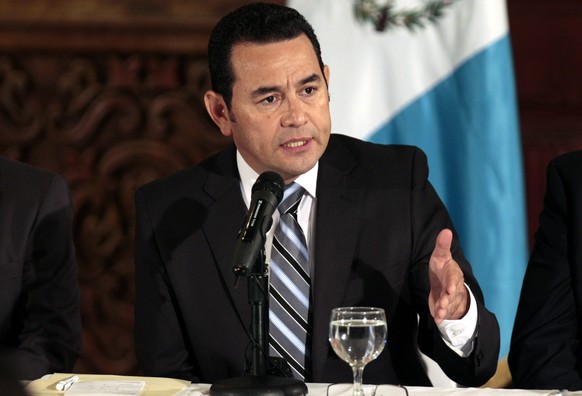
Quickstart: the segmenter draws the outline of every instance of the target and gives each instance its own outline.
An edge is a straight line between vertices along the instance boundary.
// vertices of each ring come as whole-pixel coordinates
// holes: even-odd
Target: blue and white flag
[[[528,255],[523,167],[506,7],[505,0],[393,1],[392,14],[397,16],[432,3],[442,5],[442,15],[431,20],[415,14],[424,25],[413,30],[394,25],[381,32],[376,30],[372,23],[357,21],[353,8],[358,0],[288,0],[288,5],[299,10],[312,24],[321,43],[323,60],[330,68],[330,90],[333,132],[347,134],[374,142],[418,145],[427,153],[430,169],[430,179],[449,210],[461,239],[461,243],[484,293],[487,307],[497,315],[501,329],[501,356],[507,356],[513,323]]]

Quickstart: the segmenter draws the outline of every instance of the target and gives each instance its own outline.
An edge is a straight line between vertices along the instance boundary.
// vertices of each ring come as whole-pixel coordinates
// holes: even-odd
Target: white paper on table
[[[65,395],[72,395],[79,396],[84,395],[97,396],[101,395],[106,396],[138,396],[144,387],[145,383],[144,381],[80,381],[73,384],[69,389],[65,391]]]
[[[200,386],[197,384],[191,384],[173,396],[204,396],[204,393],[200,390]]]

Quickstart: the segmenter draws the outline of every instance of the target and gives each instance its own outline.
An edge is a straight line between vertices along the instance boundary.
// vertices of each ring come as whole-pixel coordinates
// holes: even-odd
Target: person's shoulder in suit
[[[342,146],[347,148],[360,158],[367,158],[373,161],[378,159],[385,160],[385,156],[395,156],[395,158],[406,158],[412,155],[425,155],[423,151],[417,146],[398,144],[387,144],[365,141],[355,137],[337,133],[331,133],[327,151],[336,150]]]
[[[559,176],[577,185],[582,185],[582,178],[580,178],[580,174],[582,171],[582,150],[578,150],[569,152],[559,155],[550,161],[548,168],[548,173],[554,171],[558,172]]]
[[[44,194],[49,184],[53,184],[54,193],[65,196],[68,200],[69,193],[67,184],[63,177],[57,173],[52,171],[25,163],[13,160],[0,156],[0,182],[3,187],[5,195],[8,191],[11,196],[19,200],[32,198]]]
[[[199,163],[177,171],[166,176],[151,181],[141,186],[136,192],[137,195],[148,197],[148,199],[161,202],[174,199],[185,196],[191,196],[203,193],[203,188],[209,178],[217,178],[224,182],[231,183],[238,180],[237,175],[235,155],[236,152],[234,146],[230,146],[225,149],[208,157]]]
[[[427,156],[419,147],[409,145],[373,143],[345,135],[335,133],[330,135],[330,140],[327,149],[322,157],[323,162],[332,162],[338,167],[343,167],[346,172],[350,172],[353,177],[360,177],[368,184],[378,183],[383,184],[393,184],[400,180],[407,183],[412,172],[428,173]]]
[[[577,150],[564,153],[561,154],[552,159],[553,162],[573,165],[574,166],[582,166],[582,148],[581,150]]]
[[[63,176],[55,172],[25,163],[5,158],[0,156],[0,191],[1,195],[0,206],[5,216],[4,222],[0,224],[0,232],[11,232],[20,239],[31,237],[32,233],[39,230],[39,225],[46,224],[47,220],[58,221],[58,225],[65,225],[72,233],[72,205],[70,192],[68,184]],[[44,243],[45,239],[40,240],[36,239],[36,243]],[[72,245],[72,235],[70,235],[70,242]]]
[[[63,176],[50,170],[13,160],[0,156],[0,190],[2,193],[2,201],[1,203],[6,210],[14,211],[23,214],[27,212],[33,212],[37,206],[44,204],[47,211],[59,209],[67,206],[70,211],[71,207],[70,194],[68,184]]]

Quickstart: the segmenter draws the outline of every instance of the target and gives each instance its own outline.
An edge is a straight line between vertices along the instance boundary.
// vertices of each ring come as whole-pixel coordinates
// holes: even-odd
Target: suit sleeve
[[[23,324],[18,336],[18,346],[7,352],[8,358],[27,379],[35,379],[47,373],[71,371],[81,351],[81,328],[79,292],[74,248],[72,236],[72,211],[68,189],[64,180],[59,175],[51,175],[39,199],[35,220],[28,238],[24,260],[23,289],[23,299],[15,314],[19,316],[18,322]]]
[[[428,169],[426,157],[419,149],[413,162],[413,184],[411,196],[413,212],[412,218],[415,249],[413,256],[415,260],[412,271],[412,278],[419,314],[419,347],[425,354],[437,362],[450,379],[465,386],[480,386],[493,376],[497,367],[500,343],[499,327],[495,316],[485,308],[483,294],[469,264],[460,247],[459,240],[447,211],[428,179]],[[465,358],[461,357],[445,343],[429,311],[428,304],[428,294],[430,287],[428,272],[428,263],[434,247],[437,235],[444,227],[453,230],[454,237],[451,249],[454,258],[464,273],[465,283],[469,286],[475,297],[478,312],[477,335],[472,353]]]
[[[573,280],[568,255],[570,239],[568,225],[573,214],[569,206],[574,199],[567,194],[572,189],[561,176],[554,160],[548,167],[547,178],[547,186],[544,201],[544,206],[539,218],[540,222],[535,238],[535,243],[526,272],[523,284],[512,337],[509,359],[514,385],[522,388],[559,389],[582,389],[582,380],[576,367],[575,351],[578,347],[575,298],[572,286]]]
[[[179,310],[167,278],[163,260],[156,241],[155,221],[151,218],[148,206],[144,195],[141,189],[136,195],[136,236],[135,241],[136,283],[135,326],[136,352],[139,365],[145,375],[178,378],[198,382],[199,378],[194,375],[194,367],[189,361],[188,347],[184,341],[188,337],[181,336],[184,330],[179,315]]]

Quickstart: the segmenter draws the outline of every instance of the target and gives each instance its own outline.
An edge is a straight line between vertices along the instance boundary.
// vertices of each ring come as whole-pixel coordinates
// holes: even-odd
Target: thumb
[[[433,252],[433,257],[440,258],[450,256],[450,252],[453,236],[452,231],[448,229],[441,230],[436,239],[435,248]]]

